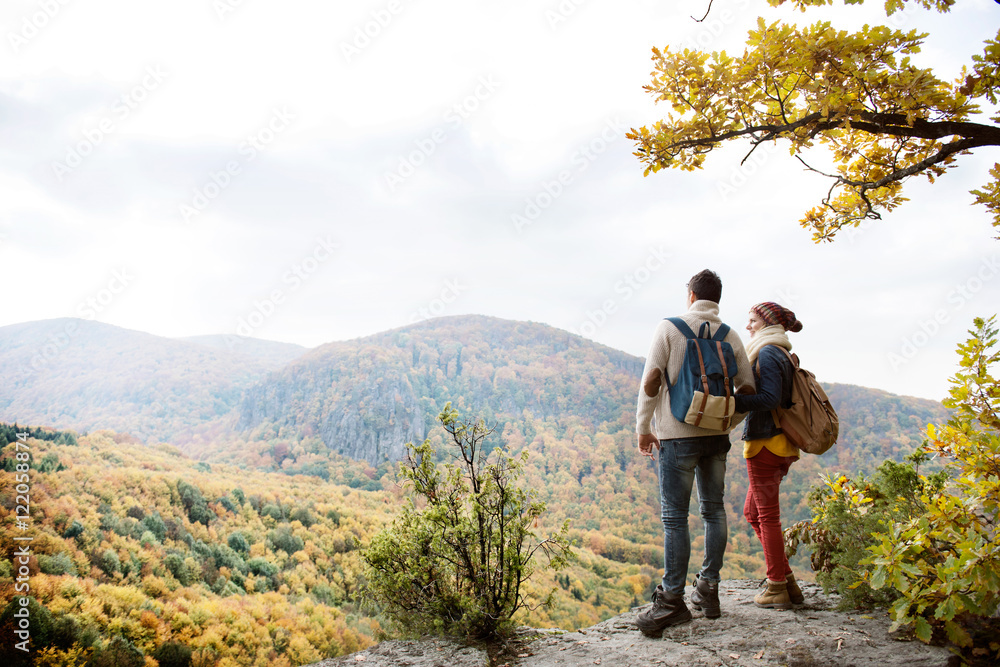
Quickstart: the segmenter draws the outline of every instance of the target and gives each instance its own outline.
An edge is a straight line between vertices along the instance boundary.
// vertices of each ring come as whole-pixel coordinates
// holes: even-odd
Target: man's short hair
[[[722,288],[722,283],[720,277],[713,271],[706,269],[692,277],[687,286],[689,291],[693,292],[699,300],[707,300],[719,303],[721,298]]]

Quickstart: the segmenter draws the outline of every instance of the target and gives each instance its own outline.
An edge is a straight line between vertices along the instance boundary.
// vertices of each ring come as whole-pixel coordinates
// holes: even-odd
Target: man
[[[688,514],[693,481],[697,479],[701,514],[705,528],[705,554],[702,568],[695,581],[692,604],[709,618],[720,617],[718,586],[728,536],[724,497],[726,457],[730,447],[728,433],[743,417],[737,414],[726,431],[718,431],[694,426],[677,420],[671,412],[667,377],[673,383],[681,370],[688,340],[671,321],[664,320],[657,327],[647,356],[638,398],[636,427],[640,454],[654,459],[653,449],[658,450],[661,517],[664,528],[664,575],[653,596],[653,605],[638,616],[637,626],[646,636],[659,636],[666,627],[686,622],[692,618],[683,598],[691,550],[688,529]],[[703,323],[708,322],[712,336],[722,324],[718,314],[722,285],[719,276],[707,269],[692,277],[687,286],[687,311],[679,317],[695,332],[699,332]],[[754,387],[751,366],[739,336],[731,327],[724,339],[733,349],[737,366],[734,386],[745,393]]]

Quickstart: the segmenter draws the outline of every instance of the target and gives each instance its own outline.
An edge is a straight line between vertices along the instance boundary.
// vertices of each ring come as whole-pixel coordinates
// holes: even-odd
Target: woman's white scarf
[[[752,365],[756,361],[760,351],[765,345],[779,345],[790,351],[792,349],[792,345],[788,338],[785,330],[783,326],[777,324],[763,327],[756,332],[752,337],[746,348],[749,359]]]

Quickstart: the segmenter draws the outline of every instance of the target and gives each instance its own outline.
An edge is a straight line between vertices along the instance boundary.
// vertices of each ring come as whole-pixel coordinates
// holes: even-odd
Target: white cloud
[[[701,173],[663,172],[646,178],[621,129],[653,122],[663,110],[646,94],[652,46],[695,45],[737,53],[757,15],[791,17],[801,24],[828,17],[847,28],[880,19],[880,3],[802,13],[767,8],[762,0],[717,1],[703,24],[689,19],[707,7],[640,0],[567,3],[375,0],[359,4],[293,0],[181,0],[164,4],[97,0],[65,3],[27,38],[41,5],[32,1],[4,3],[6,70],[0,82],[0,135],[8,149],[0,158],[0,247],[8,298],[0,324],[72,315],[126,267],[135,277],[97,316],[103,321],[166,336],[232,332],[280,290],[282,298],[252,335],[311,345],[373,333],[429,315],[472,313],[546,322],[641,356],[657,321],[681,308],[685,280],[705,266],[717,269],[726,283],[722,313],[742,331],[744,311],[757,300],[782,300],[797,311],[807,328],[795,338],[804,358],[822,379],[874,386],[905,394],[941,397],[954,367],[953,349],[973,319],[1000,304],[1000,277],[985,279],[966,299],[957,291],[990,267],[995,242],[984,211],[970,205],[969,189],[985,181],[990,155],[974,155],[934,185],[908,185],[912,200],[881,222],[816,247],[796,222],[828,186],[780,151],[760,152],[739,168],[745,149],[732,147],[713,155]],[[995,24],[993,2],[964,2],[947,17],[920,11],[902,15],[903,25],[932,33],[927,50],[915,59],[956,74]],[[290,269],[311,256],[319,238],[332,238],[340,249],[299,284],[285,279]],[[52,165],[87,151],[63,178]],[[664,252],[671,257],[651,271],[650,255]],[[185,222],[181,207],[198,203],[205,204]],[[519,230],[511,216],[535,213]],[[912,358],[892,364],[910,341]]]

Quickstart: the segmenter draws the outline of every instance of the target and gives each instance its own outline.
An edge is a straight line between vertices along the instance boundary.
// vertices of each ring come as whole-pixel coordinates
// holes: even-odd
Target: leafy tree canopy
[[[742,57],[691,50],[653,49],[652,83],[644,88],[660,101],[669,103],[672,110],[664,119],[627,134],[637,145],[636,156],[646,165],[645,175],[669,167],[692,170],[702,167],[706,154],[728,141],[748,140],[751,153],[763,143],[787,140],[790,152],[808,168],[831,178],[832,185],[820,204],[807,211],[801,221],[817,242],[831,240],[840,229],[874,219],[904,202],[903,185],[910,177],[922,175],[932,182],[974,148],[1000,145],[1000,114],[985,119],[980,103],[996,104],[1000,79],[1000,32],[955,80],[945,81],[929,69],[913,65],[910,55],[918,53],[927,34],[866,25],[856,33],[836,29],[827,21],[803,28],[758,17],[756,29],[750,31]],[[994,164],[987,184],[971,193],[993,214],[993,225],[1000,228],[1000,164]],[[885,0],[885,12],[890,15],[913,3],[947,13],[955,0]],[[805,153],[816,144],[828,147],[835,165],[830,173],[806,163]],[[833,4],[833,0],[767,0],[774,7],[790,2],[803,12],[810,6]],[[862,4],[865,0],[844,0],[845,4]]]

